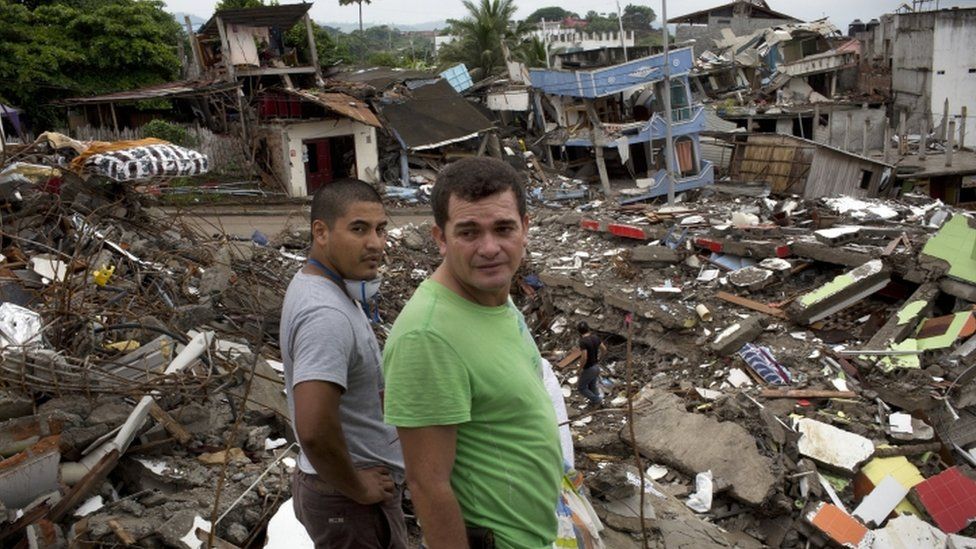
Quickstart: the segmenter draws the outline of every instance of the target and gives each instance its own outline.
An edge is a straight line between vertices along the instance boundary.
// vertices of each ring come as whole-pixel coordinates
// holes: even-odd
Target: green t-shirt
[[[484,307],[464,299],[437,282],[429,280],[422,283],[397,318],[384,350],[385,396],[385,418],[388,423],[402,427],[457,425],[457,449],[451,484],[467,524],[492,529],[499,548],[538,549],[551,547],[558,531],[555,510],[562,472],[562,460],[554,409],[543,384],[539,352],[520,312],[511,303],[498,307]]]

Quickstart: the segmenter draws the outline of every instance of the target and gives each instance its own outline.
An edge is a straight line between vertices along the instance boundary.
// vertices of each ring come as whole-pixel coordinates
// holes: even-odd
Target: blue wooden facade
[[[579,104],[588,101],[616,101],[628,104],[632,110],[635,95],[643,99],[645,108],[652,104],[648,94],[664,80],[663,69],[666,56],[659,54],[604,68],[581,70],[529,69],[532,86],[554,99],[553,105],[563,105],[566,110],[581,111]],[[679,155],[676,149],[674,165],[677,173],[674,190],[683,191],[709,184],[714,180],[714,169],[710,162],[701,159],[699,137],[705,126],[704,107],[700,104],[692,104],[688,75],[694,64],[693,49],[689,47],[671,51],[668,56],[671,67],[671,86],[679,100],[672,105],[672,132],[675,142],[690,141],[694,169],[688,169],[687,155],[684,169],[679,169]],[[644,122],[634,121],[617,124],[605,123],[601,131],[601,141],[605,147],[614,148],[633,145],[662,146],[661,141],[665,139],[667,124],[663,111],[656,111]],[[592,133],[582,131],[569,136],[560,144],[570,147],[593,147]],[[654,184],[648,189],[649,197],[666,194],[668,189],[666,170],[660,170],[653,174]],[[575,125],[567,113],[562,116],[568,126]]]

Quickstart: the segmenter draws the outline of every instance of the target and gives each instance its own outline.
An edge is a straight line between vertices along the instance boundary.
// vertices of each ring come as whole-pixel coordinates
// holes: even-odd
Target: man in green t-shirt
[[[433,275],[421,284],[396,320],[384,350],[385,420],[398,428],[405,461],[407,481],[427,547],[434,549],[478,548],[491,535],[498,548],[539,549],[552,547],[557,529],[555,510],[563,468],[555,414],[541,378],[541,357],[522,316],[509,299],[511,281],[524,255],[528,229],[525,196],[520,176],[510,165],[488,158],[468,158],[449,165],[439,175],[431,197],[435,220],[433,235],[444,259]]]

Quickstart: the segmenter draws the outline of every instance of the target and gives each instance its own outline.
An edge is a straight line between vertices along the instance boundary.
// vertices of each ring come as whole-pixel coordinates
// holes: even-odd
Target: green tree
[[[0,81],[0,94],[25,110],[37,129],[54,126],[64,110],[49,104],[63,98],[122,90],[176,79],[180,64],[176,53],[178,41],[183,38],[182,28],[165,10],[161,0],[84,0],[40,1],[26,4],[9,0],[0,0]]]
[[[313,21],[312,26],[319,63],[322,67],[328,67],[343,63],[352,63],[352,58],[348,46],[336,39],[341,33],[335,28],[331,33],[329,27],[320,26]],[[298,23],[285,34],[285,46],[296,48],[300,58],[309,59],[307,33],[304,23]]]
[[[628,4],[624,9],[621,19],[625,30],[630,30],[644,34],[651,32],[651,24],[656,18],[656,14],[653,9],[647,6]]]
[[[245,8],[262,7],[268,5],[278,5],[278,0],[272,0],[268,1],[262,0],[220,0],[215,7],[215,11],[227,9],[234,9]]]
[[[567,17],[579,17],[574,13],[557,6],[551,6],[538,9],[531,14],[525,19],[525,23],[530,24],[536,24],[540,22],[544,19],[547,21],[559,21],[564,19]]]
[[[586,15],[585,19],[587,24],[584,30],[587,32],[593,32],[598,33],[619,31],[619,24],[616,13],[604,15],[591,10]]]
[[[480,69],[482,77],[488,76],[497,68],[504,66],[504,59],[501,49],[501,39],[515,40],[525,28],[513,28],[512,20],[516,7],[513,0],[481,0],[477,6],[470,0],[464,0],[463,4],[470,14],[462,20],[449,20],[450,33],[458,37],[456,41],[444,47],[440,56],[441,60],[451,62],[464,62],[469,69]]]
[[[513,53],[515,58],[529,67],[546,67],[546,62],[547,50],[545,42],[537,37],[532,36],[520,43]]]

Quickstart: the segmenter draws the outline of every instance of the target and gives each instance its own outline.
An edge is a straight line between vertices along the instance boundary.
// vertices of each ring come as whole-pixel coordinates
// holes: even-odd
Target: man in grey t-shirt
[[[301,451],[293,481],[293,496],[296,515],[319,548],[406,548],[408,542],[401,506],[403,460],[395,429],[383,422],[381,354],[367,315],[371,283],[377,276],[385,243],[387,218],[379,195],[369,184],[356,180],[341,180],[326,185],[315,194],[312,203],[312,244],[308,262],[293,278],[287,290],[282,311],[280,337],[289,406]]]

